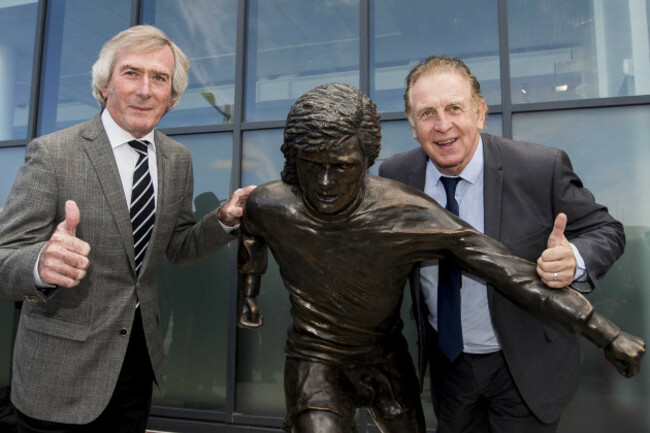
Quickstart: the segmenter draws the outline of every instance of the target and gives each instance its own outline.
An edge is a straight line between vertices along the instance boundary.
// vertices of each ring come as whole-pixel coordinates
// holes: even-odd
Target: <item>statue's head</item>
[[[361,199],[366,171],[374,162],[379,154],[381,139],[380,119],[374,103],[365,95],[353,86],[341,83],[333,83],[317,87],[301,96],[292,107],[289,112],[284,133],[284,142],[281,149],[285,157],[285,165],[282,174],[282,180],[286,183],[300,188],[304,202],[322,214],[335,214],[343,212]]]

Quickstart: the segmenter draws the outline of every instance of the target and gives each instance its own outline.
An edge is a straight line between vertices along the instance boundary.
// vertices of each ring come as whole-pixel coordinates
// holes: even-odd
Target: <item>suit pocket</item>
[[[39,333],[76,341],[84,341],[88,338],[91,329],[91,325],[63,320],[51,317],[44,316],[37,313],[31,313],[22,316],[21,320],[26,328]]]

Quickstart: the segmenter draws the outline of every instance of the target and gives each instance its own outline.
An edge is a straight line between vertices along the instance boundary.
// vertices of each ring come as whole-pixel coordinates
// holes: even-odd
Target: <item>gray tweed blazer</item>
[[[147,345],[156,380],[160,384],[163,359],[158,301],[158,268],[164,253],[173,264],[190,263],[206,257],[235,237],[224,232],[214,211],[197,222],[192,211],[193,179],[191,156],[187,148],[159,132],[155,132],[158,177],[157,206],[155,226],[139,278],[135,274],[133,241],[129,213],[113,153],[99,115],[89,121],[33,140],[27,147],[25,163],[20,170],[0,219],[0,300],[24,301],[15,343],[12,377],[12,401],[19,410],[31,417],[55,422],[85,424],[96,418],[108,404],[119,374],[129,339],[120,333],[122,329],[131,330],[137,297],[140,305]],[[46,296],[35,288],[33,272],[38,254],[58,224],[65,219],[65,200],[74,200],[79,206],[81,219],[75,235],[90,244],[90,265],[87,276],[78,286],[71,289],[60,288]]]

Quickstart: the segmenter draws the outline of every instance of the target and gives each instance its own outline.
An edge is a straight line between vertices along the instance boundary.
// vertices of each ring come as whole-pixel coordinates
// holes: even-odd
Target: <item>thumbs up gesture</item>
[[[547,286],[554,288],[566,287],[573,282],[576,268],[576,259],[569,242],[564,235],[567,222],[567,216],[563,213],[559,213],[556,218],[554,223],[554,227],[547,241],[547,248],[537,260],[537,273]]]
[[[37,269],[41,280],[46,283],[68,288],[76,286],[86,275],[86,271],[89,265],[88,257],[90,250],[89,244],[76,237],[76,228],[80,221],[80,212],[77,204],[70,200],[65,203],[65,220],[60,223],[42,250],[40,255]]]

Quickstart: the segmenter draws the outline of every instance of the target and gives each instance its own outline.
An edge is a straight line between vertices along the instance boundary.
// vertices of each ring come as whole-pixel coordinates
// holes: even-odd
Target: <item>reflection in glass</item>
[[[530,141],[562,148],[570,155],[575,171],[595,196],[597,201],[607,206],[611,214],[624,224],[627,241],[625,253],[608,273],[594,292],[588,295],[590,302],[602,313],[627,332],[644,337],[647,342],[650,331],[650,296],[647,289],[650,284],[650,207],[647,197],[650,186],[650,134],[647,127],[650,122],[650,110],[646,107],[620,107],[615,108],[573,110],[523,114],[513,116],[513,132],[516,139]],[[560,424],[560,433],[579,431],[608,432],[612,431],[645,432],[650,430],[650,374],[646,368],[631,381],[620,376],[607,363],[599,350],[586,343],[581,386]]]
[[[91,86],[91,69],[103,44],[120,31],[129,27],[131,0],[115,0],[108,2],[90,2],[86,0],[57,0],[47,2],[47,18],[43,60],[43,73],[41,87],[41,103],[39,109],[39,122],[38,135],[49,133],[89,119],[99,112],[99,105],[92,95]]]
[[[9,385],[10,377],[12,335],[14,308],[14,303],[10,302],[0,301],[0,387]],[[2,175],[0,178],[0,213],[7,199],[18,171],[24,160],[25,147],[13,147],[11,148],[0,148],[0,172]]]
[[[19,2],[0,2],[0,140],[27,138],[27,127],[30,105],[30,93],[32,81],[32,67],[37,15],[37,0],[26,0]]]
[[[290,107],[299,96],[318,85],[331,82],[344,82],[358,87],[359,80],[359,0],[331,0],[323,2],[310,2],[295,0],[251,0],[248,4],[248,20],[245,104],[245,120],[251,121],[284,119]]]
[[[237,336],[236,407],[237,412],[262,416],[284,417],[285,410],[283,381],[284,361],[284,349],[287,330],[291,322],[288,295],[280,276],[276,262],[269,253],[269,266],[262,279],[260,296],[256,300],[265,321],[262,327],[254,330],[238,329]],[[248,131],[243,135],[242,185],[255,184],[259,185],[268,181],[279,179],[284,163],[284,157],[280,150],[283,138],[283,130]]]
[[[650,94],[650,67],[648,21],[648,1],[610,0],[527,0],[508,2],[508,13],[512,102],[517,103],[625,96]]]
[[[154,25],[161,29],[183,50],[190,60],[190,71],[188,87],[182,97],[178,106],[164,117],[160,124],[160,128],[213,124],[232,123],[233,119],[237,10],[238,2],[230,0],[194,0],[190,3],[180,0],[142,0],[142,23]]]
[[[162,328],[165,354],[162,393],[154,393],[154,405],[162,406],[209,410],[223,409],[226,399],[228,304],[230,248],[235,248],[235,243],[230,243],[215,254],[196,264],[183,268],[171,266],[165,259],[160,268],[160,320]],[[197,219],[214,210],[229,197],[232,160],[232,137],[230,133],[180,136],[175,138],[188,147],[192,153],[195,185],[194,196],[194,208]]]
[[[387,0],[370,2],[370,51],[370,96],[381,111],[404,111],[403,96],[405,88],[405,79],[411,68],[431,55],[447,54],[463,59],[481,83],[482,92],[488,104],[497,104],[501,103],[497,7],[497,2],[470,0],[444,1],[435,0]]]

